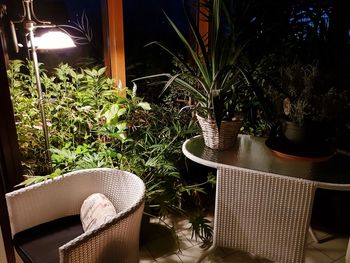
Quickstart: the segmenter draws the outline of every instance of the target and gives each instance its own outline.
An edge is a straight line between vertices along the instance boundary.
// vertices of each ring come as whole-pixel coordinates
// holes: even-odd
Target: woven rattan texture
[[[82,262],[87,263],[92,262],[107,263],[111,262],[126,263],[139,263],[139,231],[140,223],[143,211],[143,206],[139,206],[134,212],[130,213],[111,224],[107,224],[106,226],[95,231],[79,237],[73,240],[60,248],[60,263],[77,263]]]
[[[90,169],[72,172],[58,178],[18,190],[7,194],[6,198],[9,212],[12,234],[61,217],[78,214],[84,199],[93,193],[102,193],[112,202],[117,211],[117,217],[93,231],[89,231],[62,246],[56,253],[60,253],[60,262],[84,262],[88,263],[99,262],[109,262],[112,258],[114,262],[138,262],[138,252],[139,232],[144,203],[145,186],[140,178],[130,173],[114,169]]]
[[[206,146],[212,149],[221,149],[219,150],[227,149],[233,146],[236,140],[241,127],[242,127],[242,120],[230,121],[222,121],[220,127],[220,132],[217,126],[215,121],[213,120],[206,119],[198,115],[197,114],[197,118],[201,127],[204,140]]]
[[[306,243],[306,236],[309,224],[313,199],[316,186],[313,182],[242,169],[238,169],[218,168],[218,174],[216,207],[214,229],[214,246],[230,247],[245,251],[281,263],[295,263],[304,262],[304,252]]]

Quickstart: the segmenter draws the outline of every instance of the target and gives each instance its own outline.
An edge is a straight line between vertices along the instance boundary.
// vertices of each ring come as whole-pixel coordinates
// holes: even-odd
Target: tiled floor
[[[165,220],[170,225],[174,225],[174,228],[179,238],[178,247],[181,249],[177,249],[176,238],[173,238],[173,233],[157,220],[152,219],[149,230],[143,234],[144,238],[141,245],[140,252],[140,263],[155,263],[159,262],[174,263],[193,263],[204,252],[200,245],[201,243],[191,238],[191,233],[188,222],[180,218],[173,218],[173,220]],[[317,235],[324,242],[316,243],[308,236],[308,245],[306,253],[306,263],[345,263],[345,254],[347,246],[348,238],[344,237],[336,237],[320,231],[315,231]],[[240,263],[267,262],[255,260],[246,256],[239,252],[220,248],[216,252],[211,258],[203,262],[207,263],[212,262],[218,263],[231,262]]]
[[[192,263],[204,252],[200,245],[201,243],[191,238],[191,233],[189,229],[189,225],[186,220],[175,218],[172,220],[165,220],[169,224],[174,225],[175,230],[179,238],[178,245],[170,230],[156,220],[151,220],[150,228],[144,233],[140,253],[140,263],[156,263],[160,262],[171,263]],[[308,248],[306,254],[306,263],[345,263],[345,253],[347,246],[348,238],[334,237],[326,233],[316,231],[317,236],[325,241],[318,244],[314,242],[309,236],[308,241]],[[252,263],[257,261],[242,255],[241,253],[225,249],[219,249],[210,259],[204,262],[226,263],[230,262],[241,263]],[[5,262],[4,255],[0,255],[0,263]],[[21,260],[17,259],[17,263],[21,263]]]

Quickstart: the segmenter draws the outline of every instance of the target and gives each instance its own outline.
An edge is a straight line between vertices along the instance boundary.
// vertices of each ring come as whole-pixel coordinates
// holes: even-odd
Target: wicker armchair
[[[217,178],[216,204],[214,220],[214,234],[212,247],[199,258],[197,262],[201,261],[213,250],[218,246],[238,249],[269,260],[284,263],[297,263],[304,262],[306,239],[316,185],[312,182],[300,179],[291,178],[239,168],[219,168]]]
[[[58,262],[63,263],[74,262],[85,263],[102,262],[123,262],[128,263],[139,262],[139,233],[144,204],[145,185],[140,178],[128,172],[112,169],[89,169],[69,173],[60,177],[6,194],[7,203],[11,225],[11,229],[16,249],[24,262]],[[59,245],[55,248],[50,247],[57,242],[48,233],[48,237],[43,236],[54,229],[51,224],[57,220],[67,219],[76,216],[79,220],[80,209],[84,199],[93,193],[102,193],[112,202],[116,209],[117,216],[95,230],[83,232],[81,226],[72,226],[69,219],[68,228],[57,231],[66,238],[65,243]],[[34,244],[34,253],[28,243]],[[38,235],[36,227],[43,230]],[[58,228],[65,224],[60,221]],[[49,250],[54,249],[53,256]],[[76,232],[70,235],[69,231]],[[32,231],[28,238],[28,232]],[[16,244],[16,240],[21,244]],[[67,239],[72,235],[71,239]]]

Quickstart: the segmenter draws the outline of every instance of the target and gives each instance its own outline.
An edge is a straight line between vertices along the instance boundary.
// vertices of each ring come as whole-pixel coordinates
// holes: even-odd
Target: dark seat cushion
[[[55,220],[32,228],[18,233],[14,237],[14,245],[18,254],[22,258],[24,263],[29,263],[33,262],[38,263],[59,263],[59,255],[58,248],[83,233],[83,229],[81,223],[79,215],[75,215]]]

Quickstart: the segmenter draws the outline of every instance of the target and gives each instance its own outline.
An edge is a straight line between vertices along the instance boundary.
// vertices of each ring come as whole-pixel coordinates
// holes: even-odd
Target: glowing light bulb
[[[43,49],[47,50],[52,49],[60,49],[76,47],[76,46],[73,41],[69,35],[63,32],[59,31],[50,31],[42,35],[34,38],[34,44],[38,50]]]

